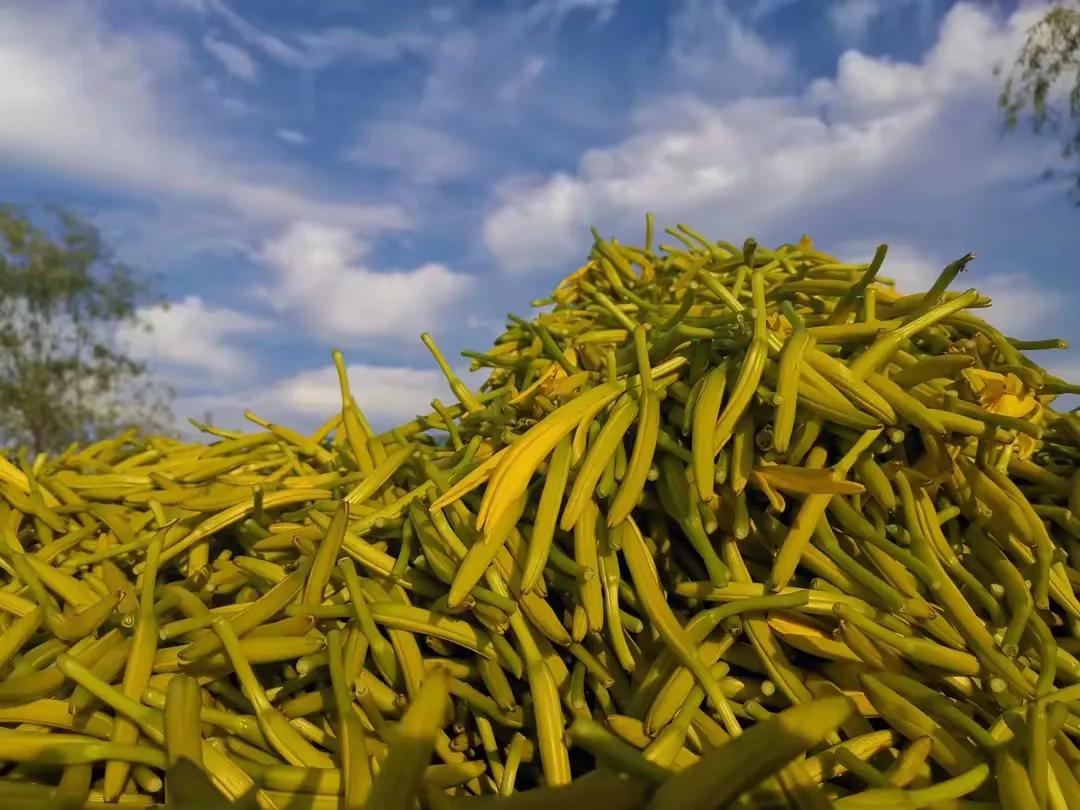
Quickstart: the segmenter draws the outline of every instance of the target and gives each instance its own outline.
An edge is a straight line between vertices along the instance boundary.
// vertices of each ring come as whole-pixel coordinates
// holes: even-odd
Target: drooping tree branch
[[[1080,8],[1074,3],[1062,3],[1051,8],[1042,19],[1029,29],[1022,49],[1006,79],[999,101],[1008,129],[1015,129],[1024,118],[1029,119],[1035,133],[1050,129],[1063,137],[1063,155],[1068,158],[1080,158]],[[1080,202],[1080,167],[1076,169],[1078,202]]]

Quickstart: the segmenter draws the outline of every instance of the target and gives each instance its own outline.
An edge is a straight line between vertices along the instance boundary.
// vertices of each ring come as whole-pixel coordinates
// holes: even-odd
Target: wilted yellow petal
[[[975,394],[979,394],[984,391],[987,387],[993,383],[1003,386],[1004,376],[998,373],[979,368],[969,368],[961,370],[961,374]]]
[[[1022,460],[1028,460],[1034,453],[1039,443],[1032,437],[1026,434],[1018,433],[1014,445],[1013,453],[1015,458]]]
[[[1034,395],[1029,392],[1021,396],[1009,394],[1004,394],[990,402],[983,404],[989,412],[1012,417],[1023,417],[1029,414],[1034,408],[1036,404]]]
[[[975,336],[974,340],[976,352],[976,356],[984,362],[989,362],[996,351],[996,348],[991,340],[983,333],[979,332]]]
[[[1014,417],[1023,417],[1032,413],[1038,406],[1034,392],[1027,389],[1015,375],[1009,374],[1006,378],[1002,393],[990,402],[984,402],[984,406],[991,412]]]
[[[1026,389],[1023,381],[1016,375],[1010,372],[1005,377],[1005,388],[1008,393],[1016,395],[1023,395]]]
[[[786,337],[792,330],[792,326],[784,316],[780,312],[775,312],[767,316],[766,321],[767,326],[770,331]]]

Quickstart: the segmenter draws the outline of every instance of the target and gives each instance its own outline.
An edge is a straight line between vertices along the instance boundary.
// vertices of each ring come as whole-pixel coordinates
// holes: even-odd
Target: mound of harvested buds
[[[413,809],[632,808],[1075,808],[1080,800],[1080,600],[1080,417],[1051,409],[1054,397],[1077,389],[1046,373],[1021,352],[1062,347],[1061,341],[1016,342],[971,312],[990,303],[973,291],[946,291],[971,256],[949,265],[929,292],[901,296],[883,276],[884,245],[868,264],[844,264],[803,241],[774,249],[710,241],[684,226],[669,232],[682,246],[653,248],[651,223],[642,249],[597,239],[588,263],[565,280],[533,321],[514,317],[489,352],[465,354],[491,374],[477,392],[465,386],[426,335],[456,402],[377,435],[354,402],[339,353],[342,410],[311,436],[248,415],[258,430],[239,434],[203,425],[209,444],[129,434],[50,457],[0,459],[0,807],[216,807]]]

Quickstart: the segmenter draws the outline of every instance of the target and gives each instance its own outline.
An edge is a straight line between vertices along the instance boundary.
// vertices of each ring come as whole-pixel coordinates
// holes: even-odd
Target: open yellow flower
[[[1022,418],[1032,413],[1039,406],[1033,391],[1026,388],[1021,379],[1012,373],[1004,374],[976,368],[962,370],[962,375],[981,404],[988,412],[1013,417]]]

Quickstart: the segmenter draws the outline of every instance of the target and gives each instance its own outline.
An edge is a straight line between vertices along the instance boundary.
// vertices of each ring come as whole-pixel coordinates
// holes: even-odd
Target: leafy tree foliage
[[[172,420],[167,403],[172,393],[152,382],[145,364],[132,357],[123,337],[149,326],[138,317],[138,306],[151,298],[147,282],[114,258],[95,226],[66,211],[54,211],[36,225],[22,209],[0,205],[0,443],[39,452],[58,452],[73,442],[88,442],[131,428],[161,430]]]

